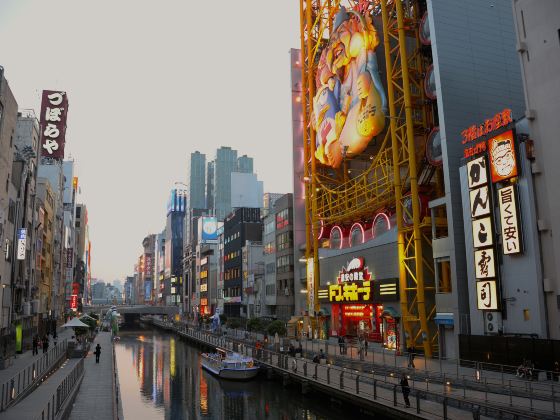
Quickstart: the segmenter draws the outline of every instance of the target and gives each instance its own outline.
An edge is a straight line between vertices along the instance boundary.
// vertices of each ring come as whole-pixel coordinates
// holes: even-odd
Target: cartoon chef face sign
[[[517,167],[513,139],[513,133],[511,130],[489,140],[489,147],[491,162],[492,181],[497,182],[516,176],[517,176]]]

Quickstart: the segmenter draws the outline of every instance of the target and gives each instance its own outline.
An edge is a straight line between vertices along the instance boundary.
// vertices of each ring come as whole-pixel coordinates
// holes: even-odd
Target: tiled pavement
[[[114,419],[114,415],[115,396],[113,388],[113,345],[110,332],[100,332],[92,345],[89,353],[85,359],[84,372],[84,377],[69,418],[71,420],[110,420]],[[101,346],[101,353],[99,365],[95,363],[95,356],[93,352],[98,342]]]

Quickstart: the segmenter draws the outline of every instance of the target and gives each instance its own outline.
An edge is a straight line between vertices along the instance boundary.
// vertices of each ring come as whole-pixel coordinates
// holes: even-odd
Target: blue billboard
[[[152,295],[152,280],[145,280],[144,283],[145,294],[144,299],[146,301],[151,301]]]
[[[202,242],[217,241],[218,235],[217,233],[218,227],[217,217],[213,217],[203,216],[201,219],[201,233],[200,237]]]

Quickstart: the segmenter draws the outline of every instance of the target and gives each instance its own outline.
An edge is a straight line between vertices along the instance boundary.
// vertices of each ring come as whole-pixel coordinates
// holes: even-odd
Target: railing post
[[[420,404],[420,393],[418,390],[416,393],[416,408],[417,414],[419,414],[421,413]]]
[[[327,384],[330,384],[330,367],[331,366],[327,367]]]
[[[303,371],[304,369],[304,376],[307,377],[307,362],[304,362]]]
[[[359,375],[356,375],[356,394],[359,394]]]
[[[341,371],[340,376],[340,389],[344,389],[344,371]]]
[[[377,398],[377,381],[375,378],[373,381],[373,390],[374,400],[378,399]]]
[[[446,397],[444,397],[443,402],[443,416],[444,420],[446,420],[448,419],[447,414],[447,408],[448,398]]]
[[[397,406],[397,385],[394,385],[393,388],[393,400],[394,406]]]

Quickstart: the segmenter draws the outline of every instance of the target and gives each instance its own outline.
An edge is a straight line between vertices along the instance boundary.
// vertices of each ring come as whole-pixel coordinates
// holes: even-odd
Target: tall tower
[[[189,195],[190,199],[189,204],[189,208],[197,208],[201,209],[206,208],[205,188],[206,172],[206,156],[198,151],[191,153],[191,154],[188,166],[188,175]]]

